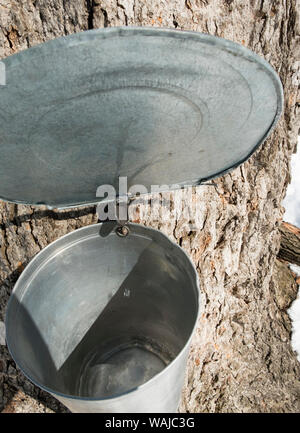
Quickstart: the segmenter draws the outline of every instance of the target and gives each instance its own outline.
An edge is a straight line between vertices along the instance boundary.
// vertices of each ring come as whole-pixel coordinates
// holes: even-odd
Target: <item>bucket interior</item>
[[[195,269],[183,251],[156,230],[130,224],[130,234],[122,239],[112,230],[109,234],[103,231],[105,223],[78,230],[58,240],[42,251],[24,271],[15,288],[7,312],[7,341],[12,355],[27,376],[38,385],[54,393],[85,398],[112,398],[132,390],[148,381],[165,368],[179,354],[190,338],[198,313],[198,289]]]

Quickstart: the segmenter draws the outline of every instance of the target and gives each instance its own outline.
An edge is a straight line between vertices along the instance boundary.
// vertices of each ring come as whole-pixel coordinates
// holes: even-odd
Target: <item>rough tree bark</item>
[[[164,207],[157,207],[157,216],[142,216],[141,210],[136,212],[134,218],[138,222],[159,228],[184,248],[192,258],[199,273],[202,297],[201,316],[192,345],[181,406],[181,411],[200,412],[250,412],[300,412],[300,366],[290,345],[290,323],[286,309],[296,294],[292,289],[284,300],[278,301],[281,291],[274,268],[280,240],[279,226],[284,212],[281,203],[290,180],[289,159],[296,146],[296,140],[299,127],[299,4],[296,0],[279,0],[275,1],[199,0],[75,0],[68,2],[61,0],[0,0],[0,58],[52,38],[96,27],[127,25],[161,26],[199,31],[216,35],[241,43],[263,56],[279,73],[285,90],[285,110],[280,122],[270,138],[245,164],[217,180],[217,188],[210,186],[199,187],[200,194],[198,198],[202,211],[196,224],[197,230],[191,231],[189,225],[190,215],[187,201],[182,215],[177,220],[163,221]],[[6,304],[14,283],[28,261],[50,242],[62,235],[81,226],[96,222],[95,208],[70,211],[50,211],[0,202],[0,244],[1,250],[0,273],[0,321],[4,318]],[[0,411],[19,389],[23,390],[13,399],[13,407],[23,402],[33,411],[64,410],[61,405],[29,383],[15,367],[4,346],[0,346]],[[175,192],[171,197],[175,208],[180,205]],[[31,395],[40,403],[28,404]]]
[[[279,258],[293,264],[300,266],[300,229],[289,223],[283,222],[280,228],[281,240],[280,249],[278,255]]]

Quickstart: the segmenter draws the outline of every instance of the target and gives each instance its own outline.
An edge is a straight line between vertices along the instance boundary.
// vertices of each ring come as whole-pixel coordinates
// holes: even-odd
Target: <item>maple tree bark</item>
[[[198,199],[202,211],[196,222],[196,230],[190,231],[189,201],[185,203],[184,211],[176,220],[164,221],[164,206],[157,206],[157,214],[143,215],[142,208],[132,217],[135,221],[160,229],[184,248],[193,260],[199,273],[201,294],[201,315],[192,345],[180,410],[194,412],[294,412],[300,410],[300,365],[290,345],[291,324],[286,309],[296,295],[295,283],[291,282],[284,299],[279,299],[282,294],[278,276],[281,272],[276,258],[280,243],[280,226],[284,210],[281,203],[290,179],[289,157],[295,151],[299,124],[299,2],[295,0],[258,1],[216,0],[207,1],[193,0],[75,0],[68,2],[61,0],[1,0],[0,5],[0,58],[53,38],[93,28],[122,25],[161,26],[209,33],[238,42],[248,47],[269,61],[279,74],[283,84],[285,96],[284,113],[271,137],[255,153],[250,160],[230,173],[216,180],[217,188],[210,185],[198,187],[198,194],[193,193],[192,200]],[[97,221],[94,207],[67,211],[49,211],[45,209],[0,202],[0,320],[3,321],[8,298],[16,280],[26,265],[43,247],[71,230]],[[15,367],[5,346],[0,346],[0,409],[6,407],[6,411],[65,411],[63,407],[52,398],[31,384]],[[170,195],[174,207],[179,206],[176,192]]]
[[[279,249],[278,257],[290,263],[300,266],[300,229],[289,223],[283,222],[280,228],[281,238],[280,251]]]

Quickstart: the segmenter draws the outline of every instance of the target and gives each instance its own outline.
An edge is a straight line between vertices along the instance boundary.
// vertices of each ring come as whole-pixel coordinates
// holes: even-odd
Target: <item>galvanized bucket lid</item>
[[[150,185],[171,185],[175,188],[186,185],[196,185],[203,181],[220,175],[244,162],[266,138],[279,117],[283,104],[282,88],[279,78],[269,64],[246,48],[230,41],[193,32],[153,28],[121,27],[89,31],[57,39],[32,48],[3,60],[6,71],[6,84],[0,87],[0,197],[7,201],[30,204],[45,204],[51,207],[64,207],[97,202],[96,191],[98,186],[108,184],[118,188],[118,177],[127,176],[129,187],[136,184],[144,185],[150,192]]]

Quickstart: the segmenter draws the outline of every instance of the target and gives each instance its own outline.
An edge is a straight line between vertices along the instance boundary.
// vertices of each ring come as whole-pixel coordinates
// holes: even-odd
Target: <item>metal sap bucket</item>
[[[0,198],[14,203],[45,205],[49,208],[70,208],[105,201],[105,194],[99,195],[99,187],[110,186],[116,193],[114,197],[133,197],[139,193],[159,192],[197,185],[226,173],[246,161],[271,132],[279,118],[283,105],[283,90],[278,76],[267,62],[243,46],[212,36],[189,31],[127,26],[88,31],[56,39],[1,60],[5,66],[7,84],[0,87],[0,155]],[[54,395],[73,411],[120,412],[174,412],[178,406],[190,340],[198,315],[198,288],[195,268],[184,252],[158,231],[130,224],[128,236],[122,237],[109,222],[75,231],[47,247],[25,269],[15,287],[7,312],[7,341],[13,358],[31,380]],[[126,178],[126,188],[121,188],[120,178]]]
[[[197,276],[194,266],[183,250],[172,242],[159,231],[134,224],[128,224],[129,234],[125,237],[118,236],[115,223],[105,223],[90,226],[77,230],[59,239],[40,252],[27,267],[17,282],[9,302],[6,318],[7,341],[10,352],[25,375],[39,387],[49,392],[74,412],[175,412],[179,403],[191,337],[198,317],[199,299]]]

